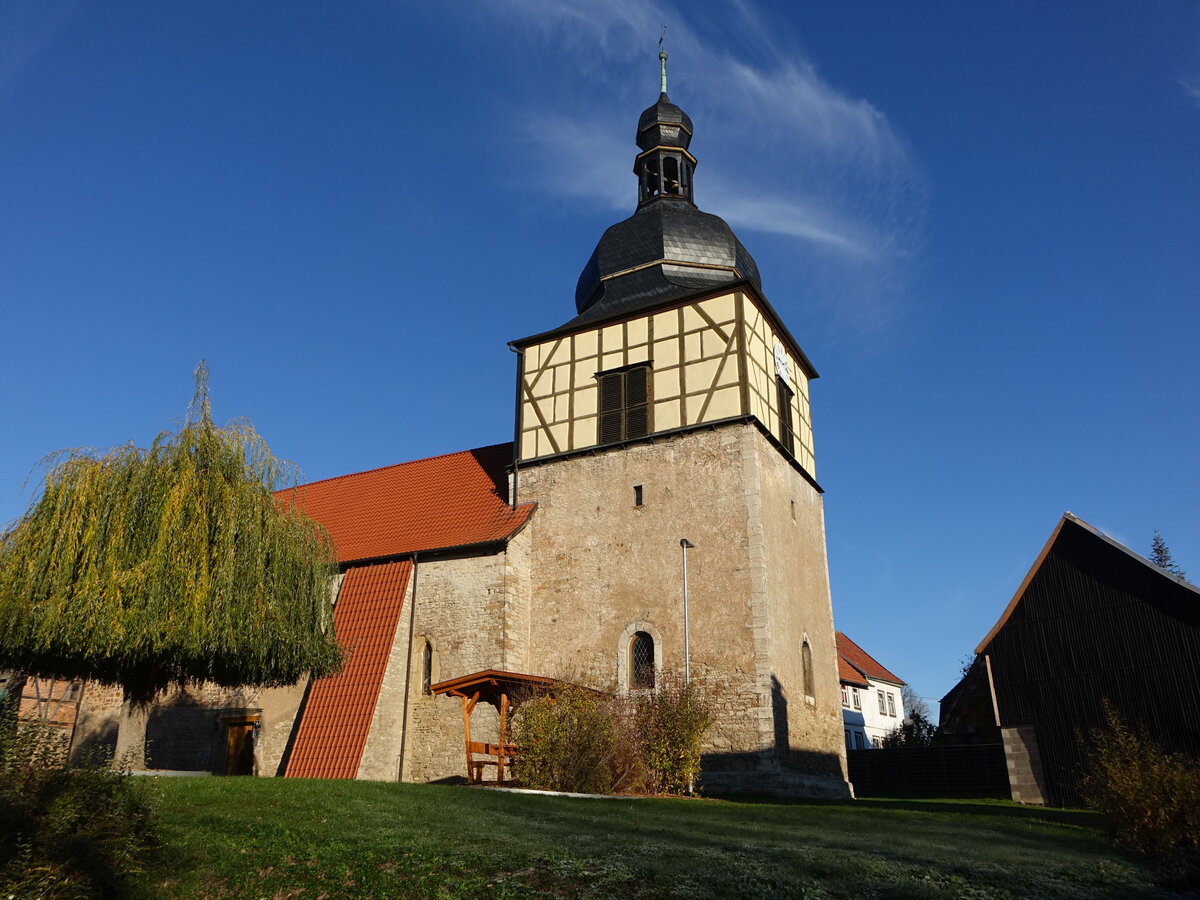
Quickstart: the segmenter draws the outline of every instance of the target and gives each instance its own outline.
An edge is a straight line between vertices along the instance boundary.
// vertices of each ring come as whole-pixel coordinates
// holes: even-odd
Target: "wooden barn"
[[[1068,512],[1057,525],[1002,616],[976,649],[986,665],[998,725],[1002,730],[1013,800],[1071,807],[1082,804],[1076,787],[1086,765],[1084,737],[1104,721],[1104,701],[1110,702],[1128,723],[1142,723],[1164,748],[1200,756],[1200,589],[1164,570]]]

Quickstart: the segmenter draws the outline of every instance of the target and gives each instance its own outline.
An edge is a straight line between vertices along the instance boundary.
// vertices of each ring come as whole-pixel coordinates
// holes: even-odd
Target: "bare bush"
[[[1128,726],[1112,706],[1105,703],[1105,727],[1091,730],[1088,752],[1090,772],[1081,782],[1081,791],[1090,806],[1105,816],[1111,833],[1118,844],[1140,854],[1154,857],[1195,856],[1200,853],[1200,767],[1194,759],[1182,754],[1165,752],[1143,726]]]

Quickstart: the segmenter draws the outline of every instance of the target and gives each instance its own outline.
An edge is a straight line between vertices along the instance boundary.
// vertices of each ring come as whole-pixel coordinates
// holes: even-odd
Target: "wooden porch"
[[[509,717],[514,708],[525,700],[538,695],[553,694],[559,682],[551,678],[490,669],[430,685],[431,694],[459,697],[462,706],[467,778],[470,784],[494,783],[498,785],[511,784],[511,764],[519,750],[509,739]],[[484,702],[496,708],[499,714],[498,740],[494,743],[477,741],[472,739],[471,718],[479,702]],[[484,772],[494,768],[495,780],[484,781]]]

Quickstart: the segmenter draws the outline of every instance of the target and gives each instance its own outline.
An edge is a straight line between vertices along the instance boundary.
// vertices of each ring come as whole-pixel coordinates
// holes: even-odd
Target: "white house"
[[[836,639],[844,730],[847,749],[868,749],[878,747],[882,738],[897,728],[906,716],[901,691],[905,683],[882,665],[841,632],[837,632]]]

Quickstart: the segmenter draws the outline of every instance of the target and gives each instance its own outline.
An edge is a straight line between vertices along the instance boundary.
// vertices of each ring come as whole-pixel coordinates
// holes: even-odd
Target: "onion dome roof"
[[[689,145],[693,131],[691,118],[677,106],[671,102],[667,94],[663,92],[656,103],[642,112],[638,122],[636,140],[639,147],[644,151],[660,146],[679,147],[686,150]]]
[[[606,230],[580,276],[576,289],[577,324],[618,315],[742,280],[750,280],[761,293],[761,281],[756,263],[723,219],[701,211],[685,200],[663,198],[642,206],[632,216]]]
[[[688,150],[692,135],[692,122],[688,115],[670,100],[665,89],[665,57],[663,53],[663,88],[656,103],[644,110],[639,117],[636,138],[640,152],[635,159],[634,172],[638,177],[639,203],[635,214],[606,230],[578,279],[576,294],[577,317],[566,325],[574,325],[619,316],[740,281],[750,281],[761,294],[760,276],[754,260],[723,219],[698,209],[693,201],[693,178],[696,161]]]

